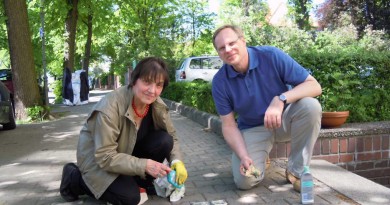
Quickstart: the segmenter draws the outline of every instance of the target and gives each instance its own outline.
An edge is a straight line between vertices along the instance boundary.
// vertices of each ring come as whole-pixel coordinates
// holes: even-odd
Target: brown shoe
[[[266,171],[270,166],[271,162],[269,157],[267,157],[266,164]]]
[[[300,192],[301,187],[300,182],[300,178],[296,177],[292,174],[286,169],[285,175],[286,177],[286,181],[292,184],[293,184],[293,189],[298,192]]]

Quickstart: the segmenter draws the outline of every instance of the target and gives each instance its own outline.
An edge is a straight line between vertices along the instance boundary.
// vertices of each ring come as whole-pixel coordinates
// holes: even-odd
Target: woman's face
[[[141,78],[137,79],[134,86],[133,85],[133,90],[136,98],[142,102],[142,103],[149,104],[153,103],[161,93],[163,89],[164,84],[164,80],[163,76],[159,76],[155,79],[149,78]]]

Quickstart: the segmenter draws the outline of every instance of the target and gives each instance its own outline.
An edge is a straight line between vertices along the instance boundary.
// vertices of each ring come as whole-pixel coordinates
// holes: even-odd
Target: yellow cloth
[[[171,169],[175,170],[176,172],[176,183],[179,185],[183,185],[186,180],[188,176],[187,171],[185,167],[183,162],[179,161],[176,161],[176,162],[172,164]]]

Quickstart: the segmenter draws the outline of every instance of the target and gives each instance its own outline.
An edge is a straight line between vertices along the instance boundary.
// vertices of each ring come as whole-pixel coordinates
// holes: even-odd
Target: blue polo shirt
[[[219,115],[227,115],[233,111],[238,114],[237,124],[240,130],[263,125],[264,121],[265,112],[273,98],[288,90],[289,85],[294,86],[303,82],[309,76],[309,72],[288,55],[279,49],[271,46],[259,46],[257,47],[248,47],[249,59],[249,69],[245,74],[241,74],[235,71],[231,65],[224,64],[214,77],[212,83],[212,93],[216,109]]]

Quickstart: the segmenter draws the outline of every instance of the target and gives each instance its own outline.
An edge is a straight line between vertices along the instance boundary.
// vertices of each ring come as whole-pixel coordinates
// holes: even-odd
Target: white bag
[[[184,184],[181,188],[177,188],[175,187],[170,183],[168,181],[168,177],[166,176],[163,177],[155,179],[153,183],[156,191],[156,194],[161,197],[165,198],[170,197],[170,201],[173,202],[178,201],[183,197],[185,192],[185,189]],[[164,164],[168,166],[168,163],[166,159],[165,159],[163,163]]]

